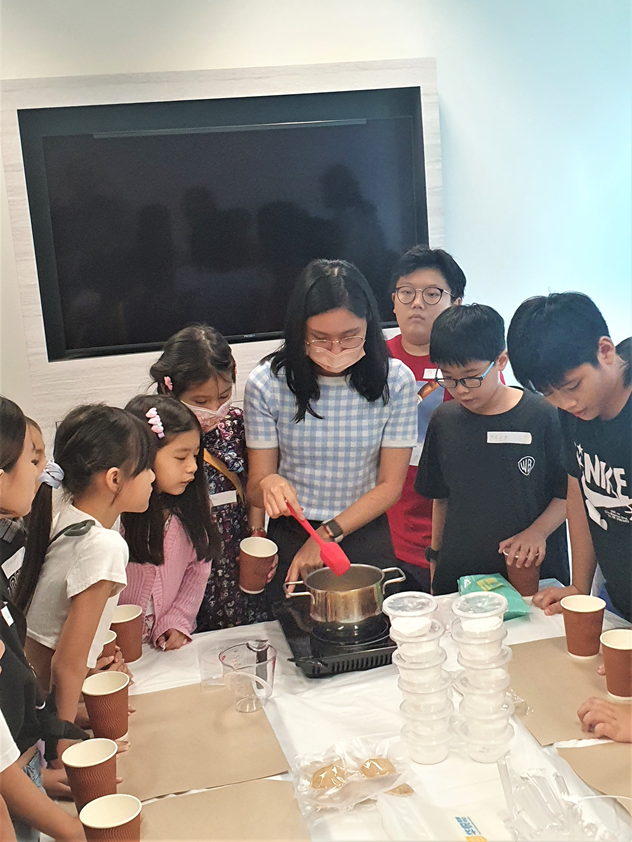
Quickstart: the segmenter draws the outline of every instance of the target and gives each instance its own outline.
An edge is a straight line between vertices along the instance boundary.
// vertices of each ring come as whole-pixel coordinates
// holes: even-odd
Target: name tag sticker
[[[423,375],[423,380],[431,380],[435,379],[438,375],[439,369],[435,369],[429,368],[424,370]]]
[[[5,604],[0,611],[6,623],[9,627],[13,625],[14,621],[10,611],[7,605]]]
[[[529,432],[495,431],[489,431],[487,434],[487,443],[492,444],[509,444],[530,445],[532,442],[532,434]]]
[[[209,495],[211,502],[213,506],[218,506],[230,504],[233,504],[237,502],[237,496],[236,491],[232,490],[233,491],[228,491]]]

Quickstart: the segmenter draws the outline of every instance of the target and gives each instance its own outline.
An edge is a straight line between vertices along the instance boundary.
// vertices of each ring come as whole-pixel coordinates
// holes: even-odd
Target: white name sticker
[[[439,369],[428,368],[424,370],[422,379],[427,380],[434,380],[436,376],[441,376],[441,373]]]
[[[25,552],[24,548],[21,548],[16,552],[2,564],[2,569],[8,579],[15,574],[21,568],[23,561]]]
[[[489,431],[487,434],[487,443],[494,444],[509,444],[530,445],[532,442],[532,434],[528,432],[496,431]]]
[[[10,627],[14,622],[13,618],[9,609],[6,603],[2,608],[0,612],[6,623]]]
[[[210,499],[213,506],[218,506],[236,503],[237,499],[237,495],[235,490],[234,490],[216,494],[210,494]]]

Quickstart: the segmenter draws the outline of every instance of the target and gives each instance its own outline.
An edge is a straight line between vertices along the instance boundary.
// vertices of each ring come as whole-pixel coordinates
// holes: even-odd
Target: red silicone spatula
[[[288,508],[291,514],[303,527],[308,533],[320,545],[320,555],[323,563],[331,569],[335,574],[339,576],[345,573],[350,568],[350,562],[347,556],[340,546],[334,542],[324,542],[306,519],[301,520],[288,503]]]

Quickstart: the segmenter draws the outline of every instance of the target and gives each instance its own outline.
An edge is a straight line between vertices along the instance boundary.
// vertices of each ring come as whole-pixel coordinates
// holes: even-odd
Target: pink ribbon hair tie
[[[170,376],[164,376],[163,381],[165,386],[168,390],[169,392],[173,391],[173,387],[172,382]]]
[[[164,429],[160,417],[156,408],[154,406],[146,412],[146,416],[153,432],[160,438],[164,438]]]

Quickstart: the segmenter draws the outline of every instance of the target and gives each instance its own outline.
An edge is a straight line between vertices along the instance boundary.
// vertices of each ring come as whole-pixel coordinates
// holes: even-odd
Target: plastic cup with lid
[[[392,658],[392,663],[396,665],[399,671],[401,678],[408,683],[415,686],[424,686],[436,684],[441,678],[442,668],[447,658],[447,653],[441,647],[434,659],[422,662],[410,662],[404,659],[398,651],[394,652]]]
[[[512,650],[508,647],[503,645],[498,656],[487,661],[468,660],[459,652],[457,659],[458,663],[464,668],[466,676],[472,685],[479,688],[498,689],[502,686],[507,674],[507,666],[512,657]]]
[[[468,756],[477,763],[495,763],[508,753],[514,733],[513,726],[509,722],[503,731],[495,737],[482,737],[471,731],[468,721],[462,721],[457,726],[457,735],[463,738]]]
[[[384,601],[382,607],[383,612],[389,616],[392,625],[397,618],[396,630],[403,634],[419,634],[419,630],[427,629],[427,624],[416,622],[422,618],[430,618],[436,609],[437,603],[434,597],[423,592],[413,591],[406,591],[390,595]],[[401,621],[408,620],[414,621],[407,624]]]
[[[448,756],[450,751],[451,735],[436,734],[424,735],[420,735],[407,726],[402,729],[402,737],[407,746],[411,758],[414,762],[426,765],[433,765],[444,761]]]
[[[425,633],[416,637],[399,633],[395,627],[396,620],[391,624],[390,635],[393,641],[397,643],[400,654],[408,661],[423,661],[432,660],[440,650],[440,640],[444,632],[444,627],[438,621],[425,618],[420,619],[428,623]]]
[[[451,634],[464,658],[471,661],[485,661],[494,659],[500,654],[503,641],[507,635],[507,631],[500,617],[492,618],[494,626],[487,631],[473,634],[463,630],[463,624],[461,620],[455,620],[451,627]]]
[[[401,677],[398,681],[398,686],[402,693],[404,700],[409,702],[415,706],[422,710],[431,711],[435,709],[440,709],[448,699],[448,695],[452,684],[452,675],[445,670],[441,670],[438,677],[432,683],[422,684],[415,684],[407,681]]]
[[[459,713],[468,724],[469,734],[475,739],[495,739],[504,733],[514,710],[514,704],[510,699],[506,699],[496,711],[484,713],[470,707],[465,698],[459,707]]]
[[[501,594],[493,592],[477,591],[457,597],[452,604],[452,611],[457,618],[461,619],[465,631],[474,634],[488,631],[497,624],[493,622],[494,618],[502,618],[506,612],[508,607],[507,599]]]
[[[482,713],[490,713],[499,710],[508,699],[507,691],[510,685],[510,677],[508,673],[491,687],[479,687],[472,684],[463,670],[456,678],[454,682],[454,687],[463,697],[467,704],[468,709]]]
[[[432,728],[440,729],[449,727],[450,718],[454,711],[454,706],[451,700],[446,698],[442,706],[430,711],[426,711],[405,699],[400,706],[400,712],[406,724],[414,728],[418,728],[424,732],[428,729],[432,730]]]

